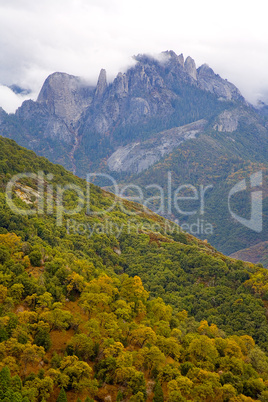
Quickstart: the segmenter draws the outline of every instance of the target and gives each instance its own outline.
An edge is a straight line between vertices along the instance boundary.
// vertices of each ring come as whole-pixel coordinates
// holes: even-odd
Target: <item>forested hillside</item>
[[[152,402],[209,401],[268,401],[268,327],[267,318],[268,278],[267,269],[224,256],[208,244],[180,231],[177,226],[150,212],[145,213],[141,205],[120,200],[114,205],[114,196],[90,184],[91,212],[84,205],[77,213],[70,216],[70,212],[77,204],[77,187],[86,194],[88,190],[86,182],[74,176],[63,168],[20,147],[14,141],[0,138],[0,393],[0,401],[113,401]],[[6,188],[13,176],[25,172],[34,173],[18,177],[12,188],[12,198],[5,196]],[[16,213],[15,207],[28,212],[24,215]],[[96,214],[106,209],[106,214]],[[63,204],[59,208],[59,196]],[[41,177],[43,188],[38,181]]]
[[[211,227],[210,231],[194,230],[189,227],[188,232],[210,243],[224,254],[229,254],[267,240],[267,216],[268,206],[266,182],[268,136],[265,106],[256,109],[244,99],[237,87],[217,74],[205,63],[197,69],[193,58],[166,51],[154,57],[142,54],[134,57],[136,63],[124,73],[119,72],[112,82],[107,81],[105,69],[101,69],[97,84],[93,87],[83,79],[69,74],[56,72],[46,78],[36,101],[27,100],[12,114],[7,114],[0,107],[0,135],[14,139],[21,145],[31,149],[55,163],[59,163],[82,178],[93,172],[108,174],[120,184],[132,184],[141,186],[144,195],[149,195],[145,188],[159,186],[166,191],[169,172],[173,175],[172,195],[178,186],[190,185],[198,189],[202,186],[211,188],[206,193],[205,210],[192,215],[182,214],[175,210],[158,212],[170,220],[179,220],[180,224],[196,225],[201,219]],[[228,207],[228,193],[240,179],[249,179],[249,174],[263,171],[263,230],[255,231],[231,218]],[[250,190],[233,197],[235,212],[247,220],[250,216]],[[99,181],[97,185],[106,186],[107,182]],[[157,205],[150,205],[153,210],[158,211]]]

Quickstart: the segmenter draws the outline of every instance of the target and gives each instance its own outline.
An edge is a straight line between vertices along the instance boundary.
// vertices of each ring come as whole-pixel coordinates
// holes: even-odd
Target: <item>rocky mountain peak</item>
[[[166,50],[168,51],[163,51],[161,54],[166,57],[170,59],[172,59],[176,60],[177,58],[177,54],[172,50]]]
[[[128,80],[126,74],[122,74],[120,71],[117,76],[114,82],[115,93],[116,92],[119,96],[126,96],[126,95],[128,92]]]
[[[179,63],[180,64],[182,64],[180,65],[184,67],[184,57],[182,53],[177,57],[177,59]]]
[[[221,78],[218,74],[215,74],[212,68],[210,68],[208,64],[202,64],[197,70],[197,76],[198,86],[203,90],[213,93],[222,100],[237,100],[241,101],[245,103],[245,100],[238,89],[235,85],[226,80]]]
[[[197,69],[199,77],[210,76],[210,77],[215,76],[215,74],[213,70],[209,65],[205,63],[205,64],[202,65]]]
[[[102,97],[107,87],[107,78],[106,71],[105,69],[101,69],[99,76],[95,93],[95,98],[96,100],[100,100]]]
[[[170,50],[162,52],[161,51],[161,56],[163,57],[165,61],[172,65],[176,65],[178,64],[183,67],[184,67],[184,58],[183,54],[177,55],[174,51]]]
[[[197,73],[195,61],[189,56],[188,56],[185,61],[184,66],[185,69],[188,74],[195,80],[197,79]]]
[[[84,108],[90,105],[92,101],[92,97],[90,95],[90,87],[78,77],[64,73],[57,72],[50,75],[45,81],[38,97],[37,102],[47,106],[49,113],[60,118],[69,126],[78,120]]]
[[[56,161],[63,161],[67,167],[75,171],[75,160],[76,150],[80,151],[85,155],[85,149],[103,149],[103,155],[108,155],[110,151],[108,143],[114,147],[122,143],[126,144],[126,138],[133,142],[142,135],[143,130],[149,133],[157,128],[162,130],[190,123],[193,115],[198,119],[205,118],[213,113],[214,108],[219,108],[218,100],[224,101],[228,100],[237,101],[242,104],[244,100],[237,88],[226,80],[215,74],[211,68],[205,64],[196,69],[195,61],[189,56],[185,60],[182,54],[178,55],[171,49],[155,57],[151,55],[141,54],[134,57],[136,64],[123,73],[118,73],[114,81],[107,85],[106,71],[101,69],[96,86],[93,87],[79,77],[59,72],[50,75],[45,81],[36,102],[29,100],[24,102],[15,114],[17,118],[30,133],[28,144],[33,150],[39,150],[37,138],[41,137],[41,142],[48,143],[52,139],[59,144],[60,152],[49,145],[46,156],[50,156]],[[217,126],[217,130],[230,131],[237,124],[227,115],[223,115]],[[7,117],[0,111],[0,128],[5,126]],[[209,92],[214,95],[209,100],[204,92]],[[89,161],[92,156],[85,156],[85,164]],[[61,155],[59,159],[55,158],[54,154]],[[203,98],[206,104],[202,103]]]

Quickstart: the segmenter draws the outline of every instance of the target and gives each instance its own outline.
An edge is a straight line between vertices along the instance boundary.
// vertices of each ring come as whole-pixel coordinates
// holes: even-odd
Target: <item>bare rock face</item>
[[[137,122],[142,118],[150,115],[150,108],[149,104],[145,99],[138,97],[136,98],[132,98],[130,101],[130,114],[128,118],[128,123],[133,123]]]
[[[154,144],[155,150],[150,142],[133,146],[145,132],[150,136],[167,128],[178,126],[204,117],[214,112],[214,107],[219,107],[219,99],[223,101],[232,100],[246,103],[236,87],[216,74],[209,66],[204,65],[197,69],[194,60],[188,56],[185,61],[182,54],[178,55],[170,49],[156,58],[146,55],[135,56],[136,64],[124,73],[118,73],[114,81],[108,84],[105,70],[101,69],[97,84],[93,87],[78,77],[58,72],[50,75],[45,81],[36,102],[30,100],[23,103],[16,113],[16,118],[22,129],[20,135],[22,145],[26,145],[49,158],[54,162],[64,163],[66,167],[76,171],[74,165],[84,158],[81,169],[82,171],[93,159],[96,167],[102,158],[108,158],[117,147],[129,144],[129,148],[121,149],[119,153],[110,157],[109,166],[112,170],[138,172],[145,169],[193,134],[194,128],[186,133],[177,127],[176,133],[171,131],[169,139],[164,135],[160,136]],[[239,118],[226,112],[215,124],[218,130],[229,132],[236,129]],[[6,122],[7,118],[0,110],[0,132],[15,138],[16,127],[9,128]],[[204,109],[201,99],[208,97],[202,91],[211,92],[214,96],[208,102],[209,112]],[[121,164],[119,168],[115,167],[117,158]]]
[[[242,121],[242,120],[248,124],[246,125],[254,124],[258,126],[259,130],[263,131],[263,127],[261,127],[258,123],[258,122],[255,117],[251,115],[248,111],[246,111],[241,107],[242,108],[238,108],[230,110],[226,110],[224,111],[218,116],[217,121],[213,127],[216,130],[220,132],[228,132],[230,133],[235,131],[238,129],[240,121]]]
[[[119,147],[110,157],[107,161],[107,165],[111,171],[122,172],[126,172],[135,174],[141,172],[160,160],[165,155],[171,153],[173,149],[177,147],[183,142],[193,138],[199,133],[203,131],[207,123],[207,120],[202,120],[183,126],[174,128],[161,132],[155,137],[147,141],[141,142],[135,142],[123,147]]]
[[[165,116],[171,114],[173,110],[172,102],[179,97],[170,90],[158,70],[158,67],[155,60],[149,58],[144,56],[139,56],[137,65],[123,74],[119,73],[115,79],[106,89],[102,94],[101,103],[96,103],[96,96],[99,96],[99,91],[95,92],[94,99],[91,107],[88,108],[88,113],[85,117],[85,121],[83,127],[83,132],[95,132],[102,136],[106,135],[113,130],[113,126],[119,121],[122,126],[144,122],[154,116]],[[176,63],[179,64],[177,57],[173,51],[172,57],[176,57]],[[100,85],[102,73],[97,84]]]
[[[180,54],[177,58],[179,63],[183,68],[184,66],[184,58],[183,54]]]
[[[59,72],[50,75],[46,80],[34,105],[32,101],[26,101],[16,114],[26,123],[31,121],[35,126],[37,121],[41,131],[45,137],[53,138],[68,143],[77,142],[78,134],[82,137],[92,133],[101,137],[109,135],[118,124],[122,127],[135,124],[143,124],[154,118],[162,118],[166,119],[174,113],[174,106],[180,102],[180,94],[173,88],[179,88],[181,84],[194,86],[213,93],[219,98],[224,100],[243,99],[240,93],[234,85],[216,75],[206,64],[197,69],[194,60],[188,56],[184,62],[183,54],[179,55],[170,50],[162,53],[159,61],[150,56],[142,55],[136,56],[136,65],[128,70],[124,74],[119,73],[111,84],[107,85],[106,71],[101,69],[96,87],[91,87],[77,77]]]
[[[35,128],[36,134],[42,132],[42,137],[47,138],[55,139],[70,144],[73,142],[73,134],[68,128],[65,122],[54,114],[50,114],[45,104],[39,104],[31,100],[23,102],[22,106],[17,110],[16,114],[19,118],[24,124],[28,124]],[[34,138],[33,141],[37,141],[37,138]]]
[[[184,66],[185,69],[188,74],[195,80],[197,79],[197,72],[195,62],[190,56],[188,56],[185,61]]]
[[[116,78],[114,82],[114,90],[116,94],[120,97],[122,97],[127,96],[128,92],[128,79],[126,75],[126,74],[119,73]]]
[[[0,124],[2,124],[5,119],[5,118],[7,115],[7,114],[1,106],[0,108]]]
[[[90,95],[90,89],[84,84],[80,78],[63,73],[54,73],[47,78],[42,88],[38,97],[37,102],[46,105],[50,114],[54,115],[61,119],[70,127],[79,119],[83,110],[91,104],[92,98]]]
[[[227,111],[227,110],[220,114],[218,121],[215,125],[214,128],[220,132],[233,132],[237,130],[238,126],[239,118],[239,114],[237,113],[233,113],[233,111]]]
[[[99,76],[95,93],[95,96],[94,96],[96,100],[101,100],[104,93],[107,87],[107,82],[106,71],[105,69],[101,69]]]
[[[73,144],[76,142],[77,128],[82,115],[86,108],[90,106],[92,102],[94,89],[83,82],[80,78],[63,73],[55,73],[46,78],[36,102],[31,100],[23,102],[22,106],[17,110],[16,114],[21,121],[26,125],[30,125],[37,134],[43,138],[48,138],[68,144]],[[35,137],[32,141],[36,141]]]
[[[215,94],[219,98],[223,100],[244,100],[239,90],[231,83],[226,80],[222,79],[219,75],[216,75],[212,69],[206,64],[204,64],[196,70],[198,74],[197,77],[198,85],[201,89]]]

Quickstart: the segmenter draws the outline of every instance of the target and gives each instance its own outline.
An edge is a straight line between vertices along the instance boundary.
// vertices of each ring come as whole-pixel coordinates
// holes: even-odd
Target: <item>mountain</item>
[[[36,101],[25,101],[13,116],[0,109],[0,134],[10,138],[74,172],[81,177],[97,172],[108,175],[122,187],[132,184],[141,188],[137,193],[142,194],[141,201],[151,199],[147,206],[169,219],[177,221],[193,234],[207,240],[226,255],[251,246],[267,239],[267,174],[268,124],[265,106],[256,109],[247,102],[235,86],[218,75],[206,64],[197,68],[193,59],[167,51],[155,58],[145,55],[135,56],[136,64],[123,74],[119,73],[112,83],[108,83],[105,70],[101,70],[96,87],[92,86],[80,78],[63,73],[55,73],[47,78]],[[258,172],[262,175],[262,228],[247,227],[244,223],[250,222],[250,189],[228,198],[234,186],[243,180],[248,183],[252,174]],[[178,188],[181,192],[182,206],[170,208],[168,195],[171,191],[173,200]],[[114,191],[110,182],[103,180],[98,183]]]
[[[266,400],[268,391],[268,376],[267,269],[227,257],[208,244],[180,230],[178,226],[149,211],[145,213],[142,206],[117,197],[75,176],[63,168],[17,145],[14,141],[0,137],[0,385],[0,400],[31,402],[52,401],[153,401],[231,401],[236,402]]]
[[[235,253],[232,254],[231,257],[245,261],[248,261],[257,264],[261,264],[266,268],[268,268],[268,242],[266,241],[267,242],[262,242],[255,245],[246,249],[240,250]]]

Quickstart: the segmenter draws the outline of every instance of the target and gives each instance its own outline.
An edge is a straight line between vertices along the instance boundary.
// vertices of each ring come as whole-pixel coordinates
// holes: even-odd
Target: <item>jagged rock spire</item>
[[[183,68],[184,66],[184,58],[183,54],[179,54],[181,55],[177,56],[177,59],[180,65],[181,64]]]
[[[101,69],[98,80],[95,95],[95,99],[101,99],[107,87],[107,82],[106,71],[105,69]]]
[[[184,67],[186,71],[192,78],[196,80],[197,78],[197,73],[195,61],[189,56],[185,59]]]

